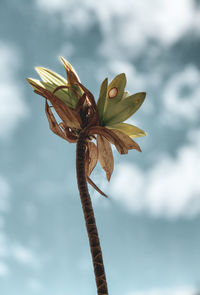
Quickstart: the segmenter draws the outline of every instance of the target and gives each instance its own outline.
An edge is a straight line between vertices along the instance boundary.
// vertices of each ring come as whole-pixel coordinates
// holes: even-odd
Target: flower
[[[60,58],[66,70],[67,80],[58,74],[46,68],[40,67],[35,68],[42,80],[42,81],[30,78],[26,78],[33,88],[34,92],[42,96],[46,99],[45,109],[50,128],[54,133],[71,143],[76,143],[80,133],[84,131],[87,136],[87,145],[85,157],[85,168],[87,180],[98,192],[105,196],[105,194],[90,180],[90,175],[95,167],[98,160],[105,171],[109,182],[114,168],[114,163],[112,151],[110,143],[114,144],[120,154],[127,154],[129,149],[134,149],[141,151],[140,147],[132,138],[140,137],[147,135],[144,131],[135,126],[123,122],[137,111],[142,104],[145,98],[145,91],[131,95],[124,91],[126,84],[126,77],[124,73],[117,75],[109,85],[107,78],[102,82],[99,97],[96,104],[94,97],[90,91],[82,85],[77,74],[69,62],[62,57]],[[49,101],[61,120],[59,125],[47,101]],[[96,145],[94,142],[96,139]]]

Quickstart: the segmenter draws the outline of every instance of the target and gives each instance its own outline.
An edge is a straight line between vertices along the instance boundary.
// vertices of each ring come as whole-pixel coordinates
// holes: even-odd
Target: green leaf
[[[104,110],[106,99],[107,90],[108,82],[108,78],[106,78],[102,83],[101,85],[99,97],[97,103],[97,107],[99,115],[99,118],[101,122],[103,119]]]
[[[35,69],[41,78],[44,82],[48,82],[57,86],[63,85],[67,85],[67,80],[65,79],[60,75],[46,68],[40,67],[35,67]]]
[[[125,123],[121,123],[117,124],[114,124],[106,126],[104,126],[110,129],[116,129],[124,133],[132,138],[140,137],[145,136],[146,136],[146,133],[144,131],[133,125]]]
[[[39,85],[41,87],[45,88],[41,81],[37,79],[29,78],[25,79],[27,80],[29,84],[33,87],[34,90],[38,90],[36,86]]]
[[[99,98],[97,104],[98,109],[99,113],[100,121],[103,122],[105,116],[108,117],[110,112],[113,108],[122,98],[124,94],[124,89],[126,85],[126,77],[124,73],[121,73],[114,78],[108,86],[108,82],[107,78],[104,80],[101,86],[100,91]]]
[[[136,112],[142,104],[145,98],[146,94],[145,92],[139,92],[141,93],[137,93],[126,98],[113,105],[109,112],[104,113],[103,121],[103,125],[105,126],[120,123],[126,120]]]
[[[124,93],[124,91],[126,84],[126,75],[124,73],[120,73],[122,74],[117,75],[111,82],[108,86],[107,95],[106,97],[108,101],[108,106],[111,103],[120,101]],[[109,98],[109,93],[111,89],[112,89],[115,88],[117,89],[117,95],[113,98]]]
[[[66,88],[62,89],[59,89],[59,90],[55,92],[55,95],[65,103],[68,107],[75,108],[78,102],[78,98],[76,94],[71,90],[69,89],[65,89]]]
[[[124,93],[124,91],[126,84],[126,77],[124,73],[121,73],[114,78],[108,86],[106,97],[106,99],[104,109],[104,116],[109,116],[109,114],[112,110],[114,105],[115,106],[122,98]],[[115,94],[116,92],[116,96]]]

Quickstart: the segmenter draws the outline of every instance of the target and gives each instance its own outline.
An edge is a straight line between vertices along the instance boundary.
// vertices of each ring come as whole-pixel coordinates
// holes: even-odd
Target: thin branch
[[[85,171],[85,154],[87,143],[86,144],[87,133],[81,132],[78,139],[77,143],[76,158],[76,163],[77,179],[84,216],[87,230],[89,239],[91,253],[92,257],[95,276],[97,288],[97,295],[108,295],[107,283],[106,278],[101,248],[98,233],[94,215],[93,209],[90,197],[88,190]]]

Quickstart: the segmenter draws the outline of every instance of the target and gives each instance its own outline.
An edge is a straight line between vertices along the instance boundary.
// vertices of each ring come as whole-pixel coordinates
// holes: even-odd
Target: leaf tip
[[[146,94],[146,92],[141,92],[142,95],[145,100]]]

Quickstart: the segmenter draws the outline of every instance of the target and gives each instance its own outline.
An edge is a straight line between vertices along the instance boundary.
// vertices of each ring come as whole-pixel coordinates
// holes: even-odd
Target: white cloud
[[[0,261],[0,277],[4,277],[4,276],[8,275],[9,271],[7,266],[4,262]]]
[[[8,254],[7,239],[5,234],[3,230],[1,230],[0,235],[0,257],[6,257]]]
[[[41,283],[38,279],[34,278],[31,278],[30,280],[29,278],[28,285],[34,292],[38,293],[42,291],[43,287]]]
[[[11,247],[10,252],[13,257],[20,263],[36,268],[40,265],[39,261],[34,252],[30,249],[20,244],[15,244],[15,245]]]
[[[153,289],[148,291],[132,292],[131,292],[126,295],[195,295],[196,293],[194,288],[188,287],[180,287],[182,288],[160,289]]]
[[[162,122],[166,122],[170,124],[178,123],[182,119],[190,121],[193,121],[199,118],[200,106],[200,71],[193,65],[188,65],[184,70],[171,76],[163,91],[163,95],[164,113],[161,117],[162,117]],[[163,115],[166,120],[167,121],[163,120]]]
[[[3,261],[6,256],[7,258],[8,252],[7,238],[4,229],[5,220],[4,219],[4,215],[0,216],[0,277],[4,277],[4,276],[8,275],[9,271],[7,264]],[[0,214],[2,210],[3,212],[7,211],[9,208],[9,200],[11,189],[9,184],[5,178],[0,175]]]
[[[7,181],[4,177],[0,176],[0,211],[7,211],[9,207],[9,197],[11,190],[10,186]]]
[[[165,156],[160,159],[158,159],[154,166],[145,172],[138,167],[137,166],[125,163],[119,164],[115,169],[115,173],[108,188],[111,196],[125,206],[130,211],[135,213],[146,212],[155,217],[162,217],[171,219],[181,217],[192,217],[200,213],[200,184],[199,180],[200,170],[200,159],[199,155],[200,145],[200,132],[195,132],[189,144],[182,147],[178,150],[176,157]]]
[[[19,67],[20,61],[19,63],[20,58],[19,53],[14,49],[10,46],[4,43],[0,42],[0,57],[1,55],[0,64],[0,70],[1,68],[0,75],[0,138],[6,139],[11,137],[12,134],[22,119],[27,117],[28,113],[28,109],[23,99],[23,90],[19,80],[18,81],[17,72]]]
[[[91,8],[89,3],[81,1],[77,1],[69,0],[68,1],[62,0],[54,0],[50,1],[44,0],[36,0],[36,5],[37,5],[39,9],[46,13],[59,15],[59,16],[58,20],[61,21],[64,26],[71,30],[71,31],[73,35],[73,29],[76,29],[80,31],[84,31],[88,29],[90,26],[93,20]]]
[[[193,5],[193,1],[187,0],[180,0],[172,2],[166,0],[162,1],[156,0],[153,3],[147,0],[139,1],[126,1],[126,5],[120,0],[116,1],[98,2],[98,7],[96,12],[98,16],[100,24],[104,33],[104,41],[101,48],[101,52],[103,55],[108,57],[115,56],[119,57],[132,56],[139,54],[142,49],[147,50],[147,44],[149,40],[155,40],[164,45],[169,46],[178,40],[190,29],[196,27],[198,15]]]
[[[56,1],[40,0],[36,0],[37,6],[45,12],[60,14],[61,21],[68,27],[74,27],[80,31],[88,29],[95,20],[98,24],[104,38],[100,51],[104,55],[108,57],[129,55],[133,55],[141,50],[141,48],[145,48],[146,43],[150,40],[154,39],[165,45],[170,45],[177,41],[187,32],[192,29],[198,30],[200,26],[199,13],[194,4],[194,1],[188,0],[181,0],[171,1],[165,0],[161,1],[157,0],[151,2],[147,0],[136,1],[128,0],[124,2],[120,0],[109,0],[95,1],[89,0],[83,1],[79,0],[73,1],[66,1],[62,0]]]
[[[5,261],[4,260],[8,255],[8,249],[7,238],[4,232],[3,228],[1,228],[0,235],[0,277],[3,277],[9,274],[9,269]]]

